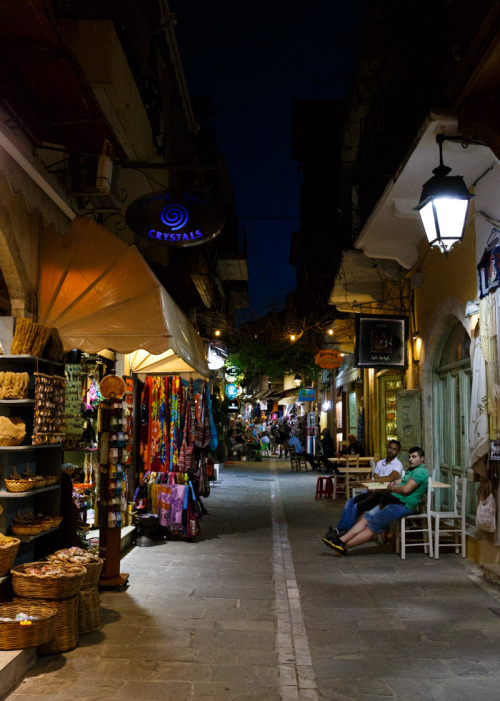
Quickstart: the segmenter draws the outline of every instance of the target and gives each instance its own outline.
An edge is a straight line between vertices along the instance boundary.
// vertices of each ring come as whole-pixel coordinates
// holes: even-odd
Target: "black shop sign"
[[[355,367],[366,368],[390,368],[405,369],[407,365],[408,317],[401,316],[364,315],[360,314],[355,317],[356,330],[355,359]]]

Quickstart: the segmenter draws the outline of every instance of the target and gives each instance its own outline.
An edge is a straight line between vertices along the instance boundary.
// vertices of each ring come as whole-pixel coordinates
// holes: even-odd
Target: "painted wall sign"
[[[219,211],[212,205],[197,195],[186,191],[169,189],[150,193],[137,199],[129,205],[126,214],[127,224],[132,231],[143,238],[145,237],[159,244],[181,248],[203,244],[213,239],[221,232],[225,220]]]
[[[356,315],[355,365],[359,367],[374,368],[396,368],[403,369],[407,367],[408,317],[369,315]]]

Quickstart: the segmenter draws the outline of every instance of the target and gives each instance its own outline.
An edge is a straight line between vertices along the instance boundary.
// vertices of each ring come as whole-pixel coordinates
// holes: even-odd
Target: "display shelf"
[[[0,446],[0,451],[4,452],[19,451],[30,451],[44,449],[50,449],[61,448],[61,443],[51,443],[53,444],[31,445],[7,446]]]
[[[52,491],[57,490],[60,488],[58,484],[40,488],[24,492],[17,493],[9,492],[5,490],[0,490],[0,498],[17,498],[17,499],[35,496],[44,492]]]
[[[17,513],[29,511],[51,514],[60,514],[60,481],[62,449],[62,442],[41,443],[37,446],[27,442],[38,432],[40,440],[63,439],[56,434],[57,427],[51,427],[51,433],[44,434],[43,423],[35,430],[35,420],[41,401],[49,401],[46,397],[41,397],[40,385],[46,385],[44,393],[49,386],[57,397],[56,389],[64,382],[64,364],[35,356],[6,354],[0,357],[0,371],[17,373],[29,373],[28,392],[34,391],[34,398],[29,394],[27,399],[0,399],[0,415],[10,418],[20,418],[25,424],[25,444],[13,446],[0,445],[0,464],[1,470],[0,495],[0,533],[9,533]],[[56,476],[58,483],[24,492],[8,492],[3,481],[16,469],[21,473],[28,468],[33,474],[43,476],[47,475]],[[57,527],[31,536],[17,536],[22,544],[17,556],[17,561],[28,561],[39,555],[43,557],[50,546],[50,541],[40,540],[38,546],[32,542],[57,530]]]
[[[57,526],[33,535],[18,535],[12,536],[19,539],[23,543],[28,543],[41,537],[45,536],[58,530],[59,526]]]
[[[5,360],[14,361],[18,360],[24,362],[28,361],[40,363],[52,366],[64,367],[64,363],[57,361],[50,360],[42,357],[36,356],[17,354],[4,354],[0,356],[0,360],[3,361]]]

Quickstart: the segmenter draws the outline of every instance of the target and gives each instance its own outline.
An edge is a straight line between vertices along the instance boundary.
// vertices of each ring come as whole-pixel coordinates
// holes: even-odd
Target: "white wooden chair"
[[[444,547],[454,547],[456,553],[461,552],[462,559],[466,557],[466,510],[467,482],[466,478],[460,478],[455,475],[453,490],[453,502],[451,511],[432,511],[431,515],[434,520],[434,558],[439,559],[440,549]],[[449,536],[453,536],[453,541],[448,540]]]
[[[433,477],[428,477],[428,484],[426,506],[422,508],[421,512],[404,517],[396,522],[396,553],[400,554],[401,559],[406,559],[406,549],[412,547],[424,547],[424,552],[433,558],[432,514],[433,495],[434,489],[431,485]]]

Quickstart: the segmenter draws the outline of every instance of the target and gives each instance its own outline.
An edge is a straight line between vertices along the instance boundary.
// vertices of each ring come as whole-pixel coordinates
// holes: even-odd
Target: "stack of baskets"
[[[79,634],[92,632],[102,627],[102,622],[98,589],[98,584],[103,564],[103,560],[96,556],[80,548],[73,547],[68,549],[58,551],[47,558],[52,562],[62,562],[70,565],[77,564],[83,566],[86,570],[78,596],[79,600],[78,615]]]
[[[0,534],[0,576],[6,575],[10,570],[14,562],[20,545],[20,541],[18,538],[7,536]]]
[[[84,567],[77,565],[68,566],[62,563],[33,562],[16,566],[12,570],[12,585],[14,593],[14,602],[25,606],[29,604],[36,604],[56,609],[53,638],[38,647],[39,654],[55,654],[64,652],[74,649],[78,644],[79,635],[78,624],[78,596],[86,571]]]

